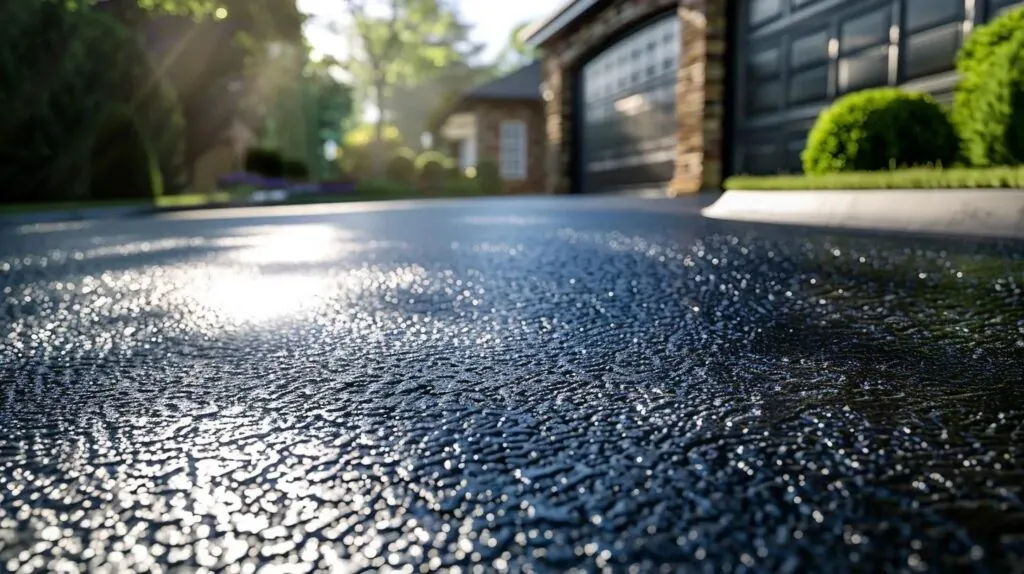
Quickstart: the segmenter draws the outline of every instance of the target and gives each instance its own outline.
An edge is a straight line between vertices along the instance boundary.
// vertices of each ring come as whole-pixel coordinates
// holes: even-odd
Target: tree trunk
[[[384,123],[385,119],[384,106],[384,82],[378,79],[375,85],[374,92],[375,102],[378,112],[374,128],[373,159],[373,171],[375,175],[379,177],[383,175],[386,149],[386,145],[384,141]]]

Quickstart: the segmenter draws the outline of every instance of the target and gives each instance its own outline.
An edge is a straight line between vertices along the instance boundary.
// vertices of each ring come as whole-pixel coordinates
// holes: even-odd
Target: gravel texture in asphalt
[[[702,220],[686,201],[615,198],[539,198],[197,212],[164,217],[7,227],[0,238],[0,571],[429,571],[689,570],[697,572],[1024,571],[1024,245],[843,234]]]

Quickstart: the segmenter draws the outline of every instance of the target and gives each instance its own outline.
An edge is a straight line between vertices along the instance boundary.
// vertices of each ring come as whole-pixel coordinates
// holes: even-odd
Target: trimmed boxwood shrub
[[[402,149],[397,151],[394,155],[390,157],[385,165],[385,175],[388,180],[405,185],[410,186],[415,184],[417,175],[415,159],[415,154],[410,150],[406,149]]]
[[[244,165],[247,172],[254,173],[270,178],[280,178],[284,176],[285,172],[285,161],[281,154],[275,150],[262,148],[251,148],[246,151]]]
[[[447,178],[447,170],[453,163],[449,158],[442,153],[437,151],[427,151],[418,156],[416,162],[420,187],[426,191],[436,192],[443,187]]]
[[[879,88],[860,91],[841,97],[819,115],[808,136],[807,146],[801,155],[804,171],[809,174],[823,174],[850,171],[870,171],[906,167],[932,165],[950,165],[957,159],[959,152],[959,139],[946,111],[927,94],[905,92],[896,88]]]
[[[419,170],[419,184],[424,190],[433,192],[440,190],[444,186],[446,179],[446,167],[439,161],[431,159],[424,163]]]
[[[464,171],[460,167],[456,165],[449,166],[445,170],[445,180],[449,182],[462,180],[466,178]]]
[[[414,195],[414,190],[408,186],[391,180],[378,178],[367,178],[356,183],[354,188],[355,194],[383,198],[397,198],[410,197]]]
[[[353,146],[343,148],[337,162],[339,171],[356,180],[366,179],[373,176],[374,165],[373,162],[374,157],[373,153],[368,146]]]
[[[292,158],[283,160],[283,174],[285,178],[296,180],[306,180],[309,176],[309,169],[307,163],[301,160]]]
[[[1019,7],[1007,11],[1003,14],[974,29],[966,38],[956,57],[956,69],[962,75],[984,70],[997,48],[1024,29],[1024,7]]]
[[[979,167],[1024,164],[1024,8],[1016,8],[980,27],[969,36],[957,58],[957,69],[961,77],[955,92],[953,114],[953,120],[963,142],[963,159],[970,165]]]
[[[485,193],[497,193],[503,191],[503,181],[501,177],[497,162],[487,159],[479,161],[476,167],[476,175],[475,179],[481,191]]]

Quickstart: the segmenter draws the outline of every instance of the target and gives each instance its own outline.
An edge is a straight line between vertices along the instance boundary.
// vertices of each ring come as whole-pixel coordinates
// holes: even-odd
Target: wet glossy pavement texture
[[[273,217],[275,210],[0,229],[0,571],[224,571],[229,572],[567,570],[742,572],[1024,571],[1024,245],[843,234],[702,220],[681,202],[614,198],[461,201]]]

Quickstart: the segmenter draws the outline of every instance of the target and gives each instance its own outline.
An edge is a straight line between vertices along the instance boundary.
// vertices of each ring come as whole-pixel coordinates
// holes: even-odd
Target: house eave
[[[523,31],[523,42],[534,49],[542,46],[556,35],[581,17],[601,0],[571,0],[549,17],[540,21]]]

